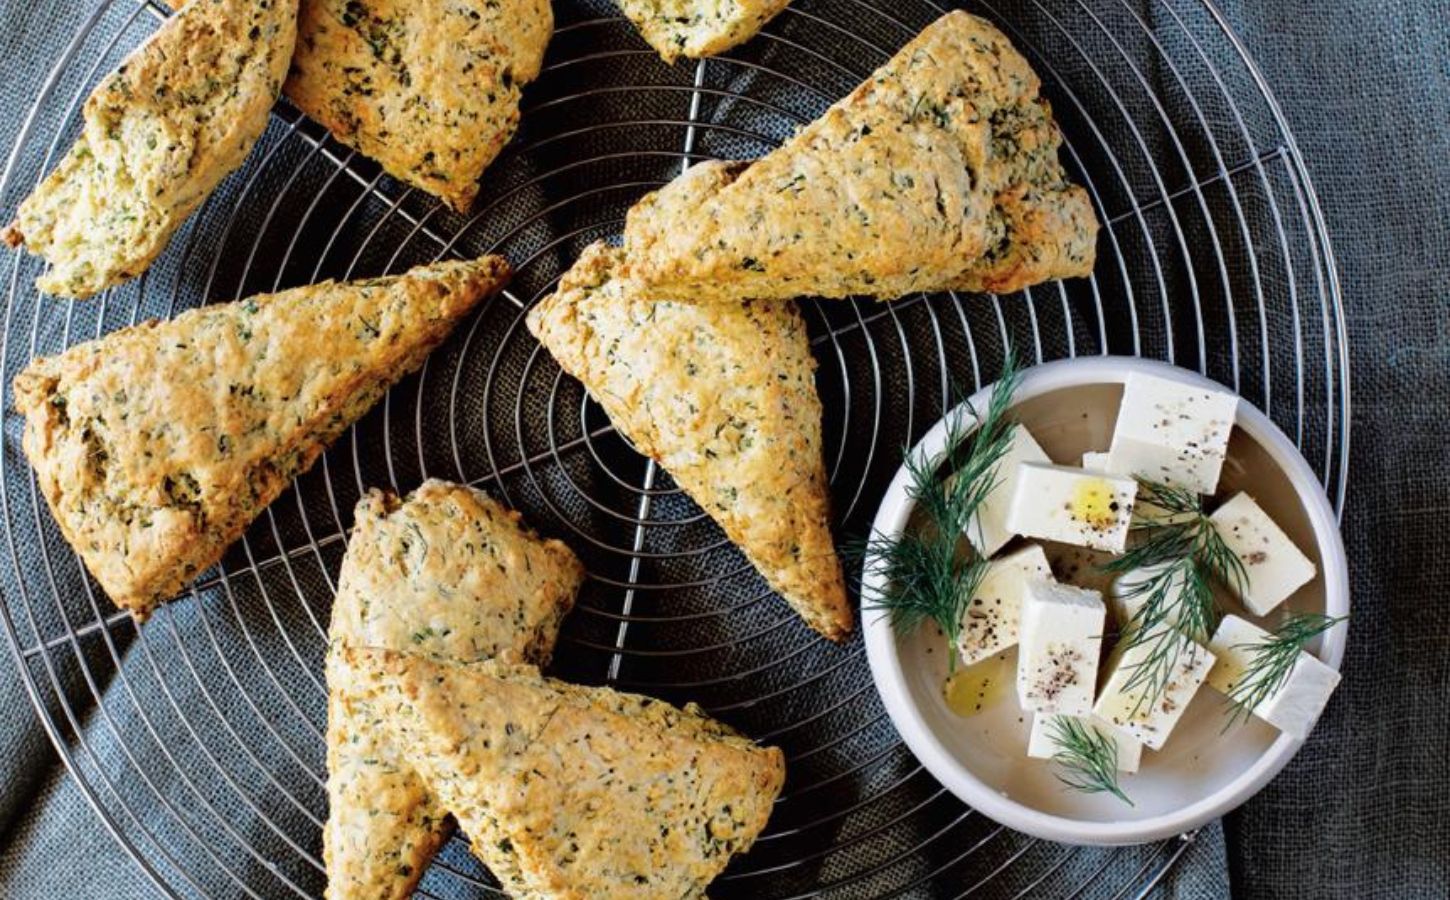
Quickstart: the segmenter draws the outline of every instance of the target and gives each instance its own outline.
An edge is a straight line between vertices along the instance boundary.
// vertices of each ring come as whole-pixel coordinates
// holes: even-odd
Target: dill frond
[[[944,452],[936,459],[927,459],[908,451],[905,464],[910,479],[909,494],[921,515],[919,524],[894,539],[876,535],[847,551],[848,559],[858,555],[871,574],[882,574],[887,587],[865,609],[887,613],[897,634],[910,633],[928,621],[936,625],[954,646],[960,633],[962,616],[987,570],[988,562],[962,543],[984,501],[1001,481],[996,470],[1011,444],[1013,424],[1007,415],[1021,377],[1014,355],[1009,352],[985,409],[980,412],[968,404],[962,414],[953,413],[948,420]],[[956,655],[952,652],[949,664],[954,671]]]
[[[1242,561],[1230,550],[1211,523],[1197,492],[1140,479],[1132,531],[1143,539],[1119,557],[1101,566],[1104,572],[1120,575],[1146,569],[1155,570],[1132,588],[1128,596],[1142,599],[1131,621],[1123,626],[1124,650],[1145,645],[1149,648],[1124,685],[1124,690],[1140,690],[1139,705],[1150,705],[1159,699],[1171,681],[1183,649],[1171,630],[1159,627],[1170,622],[1195,641],[1206,645],[1216,629],[1219,615],[1213,592],[1214,581],[1242,590],[1248,579]]]
[[[1071,717],[1057,716],[1049,724],[1049,736],[1058,749],[1051,759],[1065,770],[1056,776],[1070,789],[1085,793],[1109,793],[1131,806],[1135,805],[1118,784],[1118,752],[1116,740],[1096,728]]]
[[[1258,706],[1278,692],[1285,684],[1299,655],[1310,641],[1341,622],[1348,617],[1332,617],[1316,613],[1297,613],[1291,615],[1273,632],[1267,641],[1235,646],[1251,651],[1251,659],[1243,675],[1228,696],[1230,703],[1230,717],[1228,726],[1247,719]]]

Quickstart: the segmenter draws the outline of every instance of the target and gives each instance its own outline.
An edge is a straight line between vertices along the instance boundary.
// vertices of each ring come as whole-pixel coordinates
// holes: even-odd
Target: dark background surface
[[[1229,876],[1236,897],[1444,897],[1450,894],[1450,728],[1450,470],[1450,199],[1450,5],[1439,1],[1360,4],[1282,0],[1225,4],[1225,13],[1264,71],[1295,133],[1326,215],[1345,297],[1353,394],[1351,467],[1343,530],[1351,559],[1354,613],[1342,687],[1304,750],[1264,792],[1224,822]],[[149,896],[147,885],[106,836],[66,779],[19,686],[8,653],[0,662],[0,824],[6,833],[0,861],[0,892],[13,897],[49,897],[61,889],[80,897]],[[12,71],[0,88],[0,147],[9,149],[45,62],[63,45],[69,30],[54,8],[20,0],[0,0],[0,55]],[[1192,854],[1170,888],[1183,895],[1209,896],[1220,880],[1191,868],[1223,865],[1217,853]]]

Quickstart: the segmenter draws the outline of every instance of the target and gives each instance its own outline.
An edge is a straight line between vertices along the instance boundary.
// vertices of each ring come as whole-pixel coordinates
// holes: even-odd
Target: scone
[[[326,126],[339,140],[380,163],[391,176],[441,198],[457,211],[467,211],[478,192],[480,176],[518,128],[521,88],[538,76],[554,23],[549,0],[423,0],[302,0],[299,24],[299,41],[285,89],[288,97],[306,114]]]
[[[621,10],[639,30],[641,34],[666,62],[672,63],[680,57],[697,58],[718,54],[751,38],[788,4],[789,0],[619,0]]]
[[[748,849],[765,825],[784,780],[784,760],[779,749],[760,747],[691,706],[682,710],[650,698],[567,684],[542,677],[535,667],[490,661],[471,665],[438,663],[416,655],[345,648],[342,655],[358,684],[371,688],[365,702],[373,727],[387,730],[467,833],[472,847],[512,896],[554,900],[595,900],[699,897],[734,854]]]
[[[328,282],[189,311],[169,321],[142,323],[33,362],[14,379],[15,406],[25,417],[23,447],[60,530],[113,601],[141,618],[216,561],[254,518],[312,463],[326,446],[371,407],[395,381],[417,368],[465,314],[505,283],[509,268],[499,256],[474,261],[434,263],[394,276],[346,283]]]
[[[408,897],[451,828],[451,819],[397,744],[364,716],[356,697],[369,691],[351,679],[354,671],[336,662],[342,647],[374,647],[417,654],[439,661],[474,662],[497,657],[543,665],[551,655],[562,617],[570,610],[584,573],[576,557],[560,541],[540,539],[523,525],[519,516],[476,489],[430,479],[404,501],[375,490],[359,501],[333,607],[327,670],[329,695],[327,736],[329,812],[323,835],[328,900],[390,900]]]
[[[580,380],[634,446],[660,463],[703,510],[710,514],[774,589],[815,629],[831,639],[842,639],[851,628],[852,616],[830,530],[828,485],[822,457],[821,408],[814,381],[814,364],[803,320],[791,301],[757,301],[729,304],[655,300],[618,277],[621,252],[601,243],[589,247],[561,281],[557,292],[528,312],[527,326],[567,372]],[[692,183],[706,184],[712,167],[703,167]]]
[[[909,293],[963,287],[1005,291],[1048,278],[1088,274],[1092,270],[1097,224],[1084,190],[1068,183],[1057,157],[1060,138],[1031,67],[994,26],[966,13],[953,11],[929,26],[859,87],[775,151],[746,166],[725,168],[725,178],[693,169],[637,205],[628,216],[625,233],[625,274],[656,296],[731,301],[802,296],[895,298]],[[711,179],[714,189],[688,205],[674,195],[699,191],[683,181]]]
[[[95,88],[83,107],[83,132],[54,171],[20,204],[15,221],[0,236],[12,247],[22,246],[47,260],[50,268],[35,281],[43,292],[74,298],[87,297],[142,273],[163,250],[173,234],[225,176],[238,167],[264,129],[293,53],[297,14],[297,0],[212,0],[191,3],[165,23]]]
[[[411,2],[404,0],[300,0],[298,20],[298,40],[283,92],[300,111],[323,125],[341,142],[380,163],[388,175],[438,197],[459,212],[467,212],[477,195],[481,174],[518,129],[521,88],[538,76],[554,23],[549,0],[462,0]],[[168,0],[173,8],[181,9],[183,0]]]

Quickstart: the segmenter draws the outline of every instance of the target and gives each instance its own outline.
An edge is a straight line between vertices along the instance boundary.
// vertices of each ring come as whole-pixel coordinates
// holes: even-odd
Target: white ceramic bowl
[[[1031,718],[1018,708],[1014,690],[976,716],[962,717],[948,709],[940,691],[950,650],[936,628],[927,626],[917,634],[897,636],[882,612],[864,612],[864,641],[875,684],[898,732],[922,763],[950,791],[977,810],[1006,826],[1049,840],[1079,844],[1127,844],[1154,840],[1191,830],[1236,808],[1271,780],[1303,744],[1256,719],[1225,731],[1225,700],[1209,687],[1201,688],[1163,751],[1146,751],[1140,773],[1123,776],[1123,786],[1135,803],[1130,807],[1109,795],[1072,792],[1059,783],[1049,762],[1024,756]],[[1346,560],[1335,515],[1317,478],[1292,443],[1262,412],[1241,402],[1220,490],[1247,489],[1317,565],[1318,577],[1288,600],[1287,608],[1343,616],[1350,610]],[[1107,449],[1126,374],[1136,370],[1197,384],[1210,384],[1196,374],[1155,361],[1121,357],[1093,357],[1053,362],[1025,370],[1013,407],[1016,418],[1029,428],[1055,462],[1076,465],[1083,451]],[[874,521],[874,535],[900,535],[914,513],[905,466],[890,484]],[[1336,670],[1343,656],[1347,628],[1340,624],[1309,648]],[[911,451],[920,460],[940,460],[948,430],[943,420]],[[868,559],[862,593],[866,608],[884,586],[884,579]],[[973,408],[983,409],[991,391],[986,387],[968,401]],[[952,415],[970,416],[964,403]]]

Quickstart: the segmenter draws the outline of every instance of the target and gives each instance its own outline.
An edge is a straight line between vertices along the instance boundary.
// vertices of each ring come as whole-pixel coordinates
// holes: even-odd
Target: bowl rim
[[[874,684],[896,729],[913,754],[943,786],[967,804],[1001,824],[1036,837],[1070,844],[1115,845],[1144,843],[1188,832],[1235,809],[1265,786],[1288,762],[1305,742],[1282,733],[1248,769],[1210,795],[1174,811],[1146,819],[1121,822],[1092,822],[1046,813],[1006,797],[962,765],[929,728],[909,692],[896,637],[884,614],[866,611],[870,597],[878,595],[886,579],[869,555],[863,564],[861,585],[863,637]],[[1348,567],[1337,517],[1317,476],[1290,439],[1258,408],[1241,398],[1235,423],[1259,443],[1286,474],[1308,516],[1319,551],[1325,583],[1325,613],[1341,617],[1349,612]],[[1057,390],[1088,385],[1123,383],[1130,372],[1140,372],[1224,391],[1224,386],[1194,372],[1164,362],[1136,357],[1106,355],[1058,360],[1025,368],[1012,405]],[[909,474],[905,459],[885,492],[872,524],[872,536],[892,537],[902,532],[914,507],[908,495]],[[975,420],[971,410],[984,408],[993,386],[988,384],[946,414],[909,452],[908,458],[924,463],[942,457],[949,421],[959,420],[970,426]],[[1348,634],[1347,621],[1325,633],[1317,657],[1336,671],[1340,668]]]

